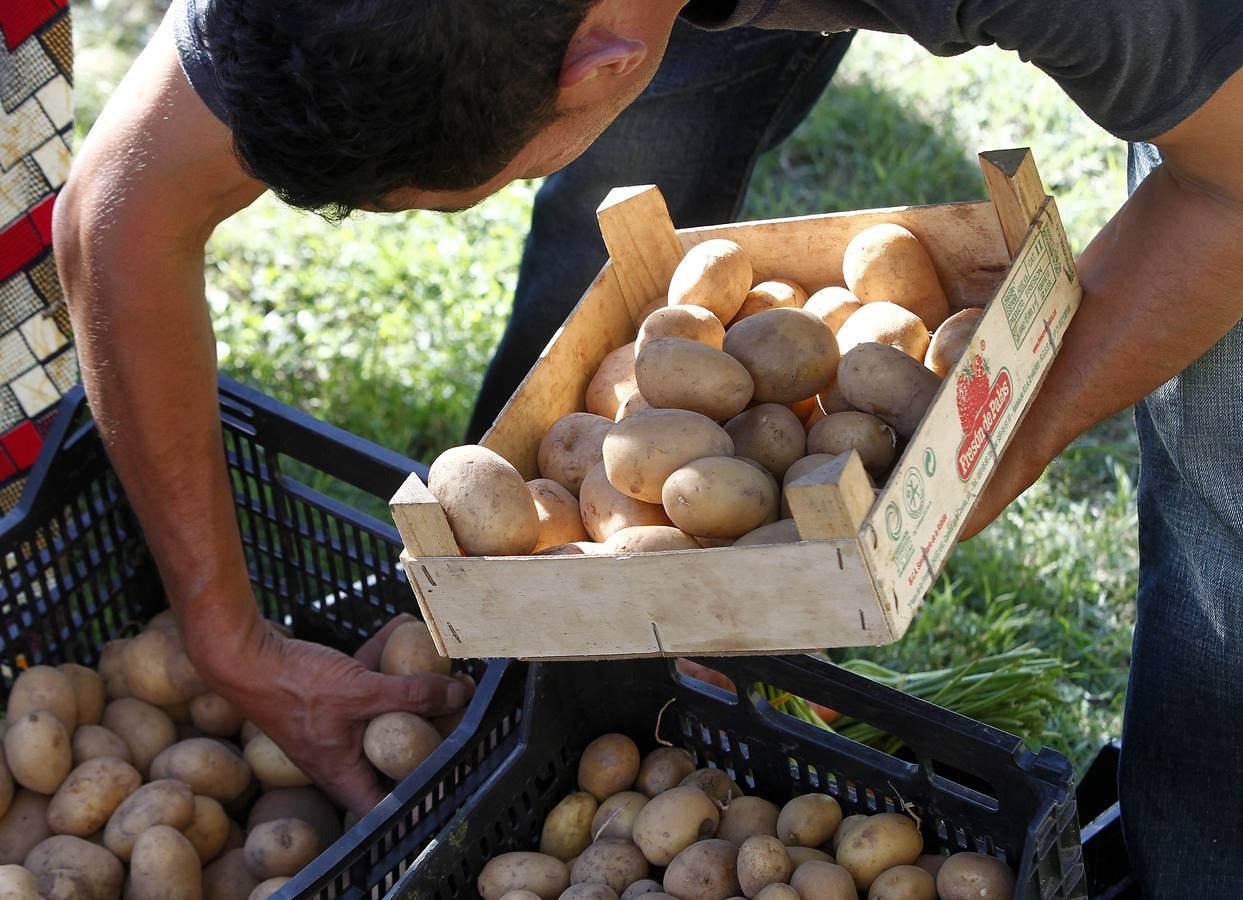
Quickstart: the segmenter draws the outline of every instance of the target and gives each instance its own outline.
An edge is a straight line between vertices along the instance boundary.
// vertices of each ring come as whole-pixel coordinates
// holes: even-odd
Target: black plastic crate
[[[971,850],[1001,857],[1018,871],[1018,897],[1087,898],[1071,765],[1062,755],[1047,749],[1032,754],[1017,738],[883,686],[812,656],[700,660],[728,675],[743,691],[740,697],[677,674],[668,660],[533,664],[529,670],[520,743],[391,892],[391,899],[448,900],[477,896],[476,879],[486,861],[501,852],[537,848],[543,817],[575,786],[577,761],[588,741],[615,730],[632,736],[645,752],[656,746],[657,721],[661,738],[690,750],[699,764],[725,769],[744,789],[780,803],[804,792],[823,791],[837,798],[845,814],[909,810],[920,818],[927,852]],[[767,704],[755,686],[761,682],[824,704],[898,735],[907,743],[906,758],[892,756],[795,719]]]
[[[1077,801],[1083,822],[1082,836],[1089,891],[1092,900],[1140,900],[1142,893],[1132,874],[1122,829],[1118,787],[1118,774],[1122,742],[1113,740],[1101,749],[1084,775],[1077,789]]]
[[[298,636],[351,652],[397,612],[412,611],[412,594],[398,560],[402,545],[394,527],[359,508],[383,512],[386,501],[411,472],[427,475],[423,466],[278,403],[223,377],[220,381],[220,410],[237,511],[255,595],[266,616],[287,623]],[[0,673],[7,694],[23,660],[28,665],[73,661],[93,666],[106,640],[127,633],[166,606],[155,566],[78,388],[66,395],[18,506],[0,522]],[[281,896],[329,898],[380,897],[483,778],[516,744],[521,690],[503,690],[508,662],[473,662],[464,667],[478,680],[477,694],[460,728],[383,802],[294,879]]]

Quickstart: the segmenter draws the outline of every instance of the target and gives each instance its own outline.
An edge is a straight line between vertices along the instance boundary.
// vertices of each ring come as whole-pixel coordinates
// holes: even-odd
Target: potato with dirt
[[[873,415],[856,411],[847,411],[827,416],[816,425],[807,436],[807,447],[809,454],[823,454],[831,457],[854,450],[858,452],[864,468],[873,476],[878,476],[885,472],[893,462],[897,452],[897,439],[895,431],[881,419]]]
[[[715,421],[724,421],[742,412],[751,400],[755,388],[751,376],[741,363],[729,354],[702,343],[681,338],[661,338],[650,342],[641,350],[636,360],[636,375],[639,392],[651,406],[658,409],[681,409],[699,413]]]
[[[698,537],[717,538],[737,538],[768,522],[776,520],[779,506],[779,493],[775,479],[764,469],[734,457],[712,456],[694,460],[670,474],[662,489],[663,506],[673,523],[684,532]]]
[[[244,758],[257,780],[267,788],[290,788],[310,785],[312,781],[299,767],[290,760],[283,750],[268,735],[260,734],[245,744]]]
[[[568,863],[580,854],[594,841],[593,820],[599,807],[597,800],[591,793],[580,791],[567,795],[550,811],[543,824],[539,848],[540,852]]]
[[[693,340],[718,350],[722,349],[726,329],[719,318],[708,309],[693,305],[664,306],[654,311],[642,321],[635,344],[636,359],[650,342],[660,339],[677,338]]]
[[[189,840],[177,830],[167,826],[155,826],[140,835],[134,846],[130,862],[128,882],[125,893],[126,900],[167,900],[171,898],[194,900],[202,897],[202,873],[198,855]]]
[[[720,813],[716,804],[698,787],[684,785],[666,791],[653,798],[640,810],[634,825],[632,839],[652,865],[668,866],[677,855],[692,844],[715,835],[720,821]]]
[[[792,846],[819,847],[829,841],[842,820],[841,807],[834,798],[822,793],[810,793],[792,799],[783,806],[777,818],[776,835],[784,844]]]
[[[844,355],[859,344],[871,342],[886,344],[901,350],[921,363],[930,345],[930,336],[928,328],[918,316],[896,304],[884,300],[867,304],[848,319],[836,333],[840,353]]]
[[[134,767],[141,773],[146,774],[153,759],[176,741],[176,728],[170,717],[161,709],[135,697],[127,697],[111,701],[105,708],[102,725],[121,738],[129,748]]]
[[[586,848],[574,861],[571,870],[571,884],[594,883],[607,885],[618,895],[634,882],[649,877],[648,861],[638,847],[630,840],[599,839]]]
[[[692,461],[710,456],[733,456],[733,441],[721,426],[708,417],[691,411],[672,409],[655,409],[618,422],[604,441],[604,464],[609,483],[624,495],[648,503],[662,503],[662,487],[673,472]]]
[[[828,388],[834,380],[839,354],[835,337],[819,317],[803,309],[779,308],[754,315],[730,327],[726,333],[724,351],[739,361],[752,377],[754,384],[754,400],[758,403],[787,403],[800,401]]]
[[[731,322],[733,324],[758,313],[777,308],[802,308],[809,298],[807,292],[797,283],[787,279],[773,279],[758,283],[748,292],[741,306]]]
[[[540,525],[539,539],[532,553],[537,554],[549,548],[588,540],[589,536],[583,524],[578,498],[558,482],[543,478],[529,481],[527,485],[535,504]],[[450,660],[444,659],[446,671],[441,674],[448,674],[447,667]]]
[[[818,316],[831,330],[836,335],[841,327],[852,315],[863,307],[862,302],[843,286],[829,286],[813,294],[803,306],[804,309]]]
[[[842,358],[838,371],[838,384],[845,399],[857,410],[875,415],[893,428],[899,436],[909,439],[921,423],[941,384],[941,379],[922,364],[896,348],[876,343],[865,343],[857,346]]]
[[[912,865],[923,851],[923,840],[916,822],[907,815],[895,813],[883,813],[870,816],[849,831],[840,843],[836,856],[838,864],[849,871],[860,891],[867,891],[882,872],[899,865]]]
[[[72,750],[67,730],[58,716],[44,708],[25,714],[10,723],[3,740],[5,758],[13,780],[24,788],[43,794],[53,794],[69,774],[72,767]]]
[[[190,825],[194,817],[194,795],[190,788],[180,781],[166,779],[149,782],[136,790],[120,803],[107,822],[103,836],[104,846],[122,861],[129,861],[136,841],[143,832],[158,825],[166,825],[179,831]]]
[[[614,534],[604,543],[605,553],[624,554],[700,549],[700,545],[696,542],[695,538],[673,526],[639,526],[622,529]]]
[[[188,657],[178,631],[174,628],[150,628],[131,638],[125,648],[122,663],[126,685],[133,696],[148,703],[162,707],[185,703],[208,689]]]
[[[747,838],[758,835],[776,836],[779,811],[777,806],[764,798],[751,796],[733,798],[722,812],[720,824],[716,837],[726,840],[741,846]]]
[[[537,452],[537,464],[542,478],[554,480],[577,498],[585,475],[603,459],[602,450],[604,440],[614,424],[613,418],[582,412],[575,412],[558,419],[541,440]]]
[[[580,789],[593,795],[597,801],[603,801],[614,794],[628,790],[634,785],[641,763],[641,757],[637,745],[628,737],[622,734],[610,733],[595,739],[585,749],[579,762],[577,779]]]
[[[539,540],[540,525],[534,502],[524,480],[512,465],[496,453],[481,446],[467,445],[446,450],[433,462],[428,475],[428,488],[443,510],[456,540],[464,554],[475,556],[508,556],[529,554]]]
[[[212,738],[200,737],[181,741],[165,749],[151,763],[149,776],[153,779],[175,779],[188,785],[194,793],[211,797],[223,803],[229,803],[242,795],[250,784],[252,775],[250,767],[238,753],[222,742]]]
[[[659,747],[648,754],[642,761],[635,785],[638,791],[651,798],[681,784],[684,779],[695,771],[695,762],[687,751],[678,747]]]
[[[384,774],[395,781],[401,781],[409,775],[440,746],[442,739],[436,728],[420,716],[402,711],[395,711],[379,715],[369,723],[364,733],[363,748],[367,759]]]
[[[925,365],[943,379],[955,369],[970,343],[984,311],[982,308],[968,308],[955,313],[945,320],[933,335],[924,359]]]
[[[671,526],[672,523],[661,504],[641,501],[622,493],[610,484],[605,466],[602,461],[588,473],[580,493],[580,509],[584,525],[596,547],[579,546],[580,552],[593,552],[597,547],[602,553],[604,542],[623,529],[646,526]]]
[[[570,870],[563,861],[540,853],[519,851],[501,854],[488,861],[478,876],[476,887],[483,900],[498,900],[511,891],[528,891],[538,896],[541,900],[555,900],[570,886]]]
[[[667,893],[682,900],[727,900],[740,894],[741,890],[737,868],[739,848],[730,842],[717,839],[709,839],[692,844],[681,851],[669,864],[664,875],[663,884]]]
[[[313,827],[299,819],[286,818],[269,821],[257,826],[247,835],[244,851],[247,868],[254,877],[263,880],[276,877],[292,877],[313,860],[321,851],[318,835]]]
[[[620,405],[637,387],[635,376],[635,342],[630,342],[612,351],[604,357],[586,390],[585,406],[586,412],[612,421],[616,416]]]
[[[794,871],[794,866],[783,843],[771,834],[754,834],[740,844],[737,859],[738,878],[744,897],[753,898],[768,884],[788,882]]]
[[[9,694],[5,713],[9,722],[14,722],[31,712],[46,710],[59,720],[67,733],[71,735],[78,722],[77,702],[73,681],[65,672],[50,666],[36,665],[18,675]]]
[[[65,663],[56,668],[67,676],[72,686],[77,708],[76,727],[80,728],[85,725],[97,725],[102,717],[102,713],[107,701],[104,681],[98,672],[85,666],[74,663]]]
[[[936,889],[941,900],[976,900],[981,897],[990,900],[1011,900],[1015,894],[1015,876],[1007,865],[994,857],[972,852],[960,852],[952,855],[942,864],[936,876]]]
[[[935,879],[923,869],[912,865],[901,865],[883,871],[873,882],[867,894],[868,900],[939,900]]]
[[[24,866],[35,876],[42,892],[54,881],[58,870],[78,875],[90,893],[82,900],[120,900],[124,876],[122,863],[105,848],[86,840],[71,835],[56,835],[45,839],[31,849],[25,859]],[[197,875],[197,859],[194,868]]]
[[[47,810],[48,824],[55,833],[87,837],[103,829],[119,805],[142,785],[142,776],[132,765],[116,757],[98,757],[86,761],[71,771],[52,797]]]
[[[735,455],[755,460],[780,481],[790,466],[807,452],[807,433],[803,423],[793,411],[780,404],[765,403],[746,410],[728,421],[724,426],[734,443]]]
[[[614,794],[600,804],[591,822],[590,831],[593,840],[607,839],[632,840],[634,824],[640,812],[649,799],[645,794],[635,791],[624,791]]]

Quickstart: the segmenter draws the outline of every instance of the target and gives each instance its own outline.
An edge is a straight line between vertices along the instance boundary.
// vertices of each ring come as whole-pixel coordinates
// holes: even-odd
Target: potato
[[[779,883],[774,883],[763,888],[755,896],[755,900],[801,900],[797,892],[787,884]]]
[[[6,814],[13,800],[16,788],[4,754],[0,751],[0,820]],[[0,734],[0,749],[2,749],[3,736]]]
[[[616,424],[604,441],[604,465],[609,482],[624,495],[649,503],[660,503],[663,484],[673,472],[694,460],[709,456],[732,456],[734,449],[732,440],[720,425],[705,416],[691,411],[670,409],[656,409],[626,419]],[[584,515],[584,519],[591,531],[590,523]]]
[[[452,667],[451,660],[440,656],[427,626],[423,621],[411,620],[401,624],[391,633],[383,649],[380,662],[380,671],[386,675],[411,675],[425,673],[449,675]]]
[[[123,739],[129,747],[133,765],[141,773],[146,773],[153,759],[161,752],[176,741],[176,730],[172,720],[160,709],[133,696],[111,701],[105,709],[102,724]]]
[[[279,788],[268,791],[259,797],[250,812],[247,822],[247,828],[252,829],[260,824],[280,818],[297,818],[311,825],[316,830],[322,847],[327,848],[341,836],[342,830],[340,816],[331,801],[317,788],[309,787]]]
[[[69,678],[76,703],[76,727],[99,724],[106,701],[106,693],[103,679],[97,672],[85,666],[73,663],[64,663],[57,668]]]
[[[539,900],[539,896],[531,891],[521,890],[515,890],[508,892],[502,896],[502,900]]]
[[[507,893],[518,890],[530,891],[544,900],[556,900],[570,885],[570,871],[564,862],[543,854],[532,852],[511,852],[504,853],[489,860],[480,873],[477,880],[477,890],[484,900],[498,900]]]
[[[983,308],[970,308],[959,311],[945,320],[932,336],[931,341],[924,358],[925,365],[943,379],[954,370],[967,348],[984,312]]]
[[[732,799],[722,812],[720,823],[716,837],[741,846],[747,838],[757,835],[777,835],[776,827],[779,811],[776,805],[763,798],[743,796]]]
[[[73,766],[79,766],[88,760],[101,757],[114,757],[132,764],[132,755],[128,745],[117,735],[107,728],[97,725],[84,725],[76,729],[71,739],[71,753]]]
[[[98,757],[87,761],[72,770],[54,794],[47,810],[48,825],[57,833],[86,837],[102,829],[120,804],[142,785],[142,777],[134,767],[121,759],[113,757]]]
[[[60,718],[48,710],[41,709],[23,715],[11,723],[4,737],[4,752],[13,780],[23,787],[44,794],[53,794],[68,775],[72,765],[71,747],[67,731]]]
[[[635,376],[635,343],[631,342],[615,349],[603,359],[586,390],[585,406],[586,412],[612,421],[616,417],[620,403],[638,388]]]
[[[924,321],[929,330],[938,328],[949,314],[948,302],[931,260],[917,238],[907,228],[894,224],[881,224],[866,229],[851,239],[844,252],[843,273],[848,287],[865,305],[875,301],[890,301],[912,312]]]
[[[575,497],[579,494],[582,482],[588,472],[603,459],[602,448],[604,440],[614,424],[613,419],[589,413],[575,412],[565,416],[555,422],[541,441],[536,455],[541,476],[559,484]]]
[[[637,790],[650,798],[681,784],[684,779],[695,771],[695,763],[690,754],[684,749],[675,747],[659,747],[647,755],[643,760],[635,784]]]
[[[550,479],[537,479],[526,483],[536,507],[540,525],[540,535],[533,553],[537,554],[546,549],[588,539],[588,535],[582,522],[578,500],[570,491],[557,482]],[[444,659],[446,674],[451,661]]]
[[[597,542],[599,552],[603,552],[603,543],[617,532],[625,528],[643,526],[671,526],[671,522],[661,505],[638,500],[624,494],[612,486],[608,479],[604,462],[592,469],[584,481],[580,496],[580,509],[585,527],[593,542]],[[583,547],[584,552],[590,548]]]
[[[534,502],[521,476],[510,463],[492,451],[480,446],[469,445],[448,449],[436,459],[429,470],[428,487],[443,509],[456,539],[464,554],[476,556],[528,555],[539,540],[539,521]]]
[[[144,631],[130,640],[125,649],[122,661],[126,684],[134,697],[157,706],[166,706],[185,703],[207,689],[187,655],[178,632],[170,628],[157,628]]]
[[[910,438],[922,420],[942,382],[934,373],[900,350],[877,343],[865,343],[857,346],[842,358],[838,372],[838,383],[843,395],[853,408],[878,416],[904,438]]]
[[[831,846],[835,853],[838,849],[842,841],[850,830],[857,825],[867,821],[869,816],[865,814],[853,814],[844,818],[835,831],[832,838]]]
[[[230,737],[238,733],[244,720],[243,714],[229,701],[215,692],[206,692],[192,699],[189,705],[190,716],[194,726],[205,735],[221,737]]]
[[[669,306],[691,304],[710,310],[722,322],[729,322],[741,307],[752,285],[753,273],[750,261],[740,246],[729,240],[716,239],[706,241],[690,249],[674,271],[668,291]]]
[[[648,411],[654,408],[642,395],[640,391],[636,389],[630,393],[620,405],[615,416],[615,421],[619,422],[628,417],[639,413]]]
[[[750,374],[754,382],[754,400],[758,403],[786,403],[801,400],[825,390],[833,381],[839,357],[836,341],[831,331],[817,316],[802,309],[778,308],[752,316],[730,327],[724,343],[724,351],[737,359]]]
[[[258,884],[250,894],[247,900],[266,900],[286,885],[291,879],[288,877],[277,877],[275,878],[267,879]]]
[[[98,671],[105,684],[106,698],[110,701],[120,699],[131,696],[124,674],[123,662],[128,639],[114,639],[106,643],[103,647],[98,665]]]
[[[937,889],[935,880],[927,871],[912,865],[900,865],[884,871],[873,881],[867,896],[869,900],[937,900]]]
[[[0,865],[0,897],[4,900],[37,900],[39,893],[35,877],[31,872],[20,865],[14,864]]]
[[[598,802],[592,794],[579,791],[566,796],[550,811],[543,824],[539,848],[539,852],[567,862],[578,856],[591,844],[594,838],[592,823],[598,808]]]
[[[698,342],[679,338],[666,338],[650,341],[636,359],[636,373],[638,388],[649,404],[655,408],[682,409],[700,413],[714,420],[724,420],[736,415],[746,408],[752,397],[754,386],[750,374],[739,362],[727,353]]]
[[[604,544],[605,552],[623,554],[676,550],[699,549],[700,546],[693,537],[675,527],[667,526],[637,526],[622,529],[611,536]]]
[[[37,882],[40,894],[45,900],[90,900],[93,892],[84,875],[76,870],[65,868],[53,868],[42,872]]]
[[[705,792],[707,796],[721,806],[728,806],[734,799],[744,796],[744,792],[729,776],[724,770],[706,767],[697,770],[686,776],[681,783],[682,786],[694,786]]]
[[[46,710],[57,718],[63,725],[67,735],[71,735],[77,724],[77,704],[73,681],[65,672],[50,666],[36,665],[18,675],[9,694],[6,710],[8,721],[13,722],[32,712]]]
[[[21,864],[33,847],[52,834],[46,819],[46,812],[50,802],[50,797],[25,790],[18,790],[4,816],[0,818],[0,865]]]
[[[664,875],[663,882],[666,892],[683,900],[724,900],[739,895],[741,891],[737,868],[739,848],[728,841],[712,839],[697,842],[685,848],[671,861]]]
[[[867,890],[878,875],[893,866],[913,864],[922,852],[923,841],[916,823],[906,815],[894,813],[883,813],[872,816],[849,830],[839,845],[837,856],[837,863],[849,871],[859,890]]]
[[[402,711],[381,714],[369,723],[365,732],[363,744],[365,754],[374,766],[390,778],[400,782],[416,769],[441,743],[440,733],[430,723],[415,714]]]
[[[879,475],[888,469],[896,456],[897,442],[895,431],[879,418],[864,412],[849,411],[836,413],[820,421],[807,436],[807,448],[809,453],[833,456],[853,450],[857,451],[866,470],[873,475]]]
[[[789,307],[800,308],[807,301],[807,294],[802,288],[793,282],[778,279],[762,282],[756,285],[748,292],[741,306],[731,322],[731,325],[759,313],[772,309]]]
[[[633,837],[633,827],[638,814],[648,801],[647,795],[635,791],[622,791],[611,796],[600,804],[590,824],[591,840],[614,839],[630,841]]]
[[[724,427],[734,443],[735,455],[755,460],[780,480],[792,464],[806,453],[807,434],[802,421],[788,407],[767,402],[745,411],[727,422]]]
[[[914,865],[925,870],[935,879],[939,872],[949,857],[941,854],[923,854],[915,861]]]
[[[942,900],[974,900],[981,897],[990,900],[1011,900],[1015,890],[1015,876],[1006,864],[995,858],[972,852],[960,852],[950,856],[941,867],[936,877],[936,890]]]
[[[841,809],[836,800],[826,794],[812,793],[793,798],[782,808],[776,822],[776,835],[786,845],[817,847],[829,841],[842,820]]]
[[[32,873],[43,888],[45,880],[55,870],[67,870],[81,875],[89,894],[85,900],[120,900],[124,876],[122,863],[106,849],[83,839],[68,835],[56,835],[45,839],[31,849],[24,862],[25,868]],[[197,860],[194,870],[197,874]]]
[[[831,386],[817,395],[817,407],[822,415],[830,415],[836,412],[848,411],[854,409],[841,392],[840,386],[836,380]],[[811,419],[815,417],[810,417],[805,423],[809,429],[815,424]]]
[[[229,837],[230,825],[228,817],[220,803],[215,799],[205,796],[195,796],[193,800],[194,806],[193,817],[190,824],[181,831],[194,848],[201,864],[205,865],[215,859],[224,849]]]
[[[135,844],[130,862],[129,877],[125,894],[126,900],[165,900],[172,898],[189,900],[202,897],[202,874],[198,856],[191,842],[177,830],[162,825],[153,827],[140,835]]]
[[[745,897],[752,898],[758,894],[761,889],[770,884],[788,882],[794,870],[794,866],[784,845],[775,837],[769,834],[754,834],[745,839],[740,846],[737,859],[738,880]]]
[[[202,877],[203,900],[237,900],[248,897],[260,882],[246,869],[244,849],[237,848],[227,851],[203,870]]]
[[[699,840],[712,837],[719,826],[720,816],[718,808],[711,798],[699,788],[691,785],[683,785],[666,791],[651,799],[640,811],[634,823],[633,840],[650,863],[657,866],[667,866],[684,849]]]
[[[224,802],[230,802],[242,795],[250,784],[251,776],[250,767],[237,753],[218,740],[203,737],[186,740],[172,745],[158,755],[151,764],[150,775],[152,779],[176,779],[185,783],[196,793]]]
[[[819,849],[794,846],[787,846],[787,853],[796,869],[805,862],[812,861],[818,861],[830,863],[835,863],[834,858],[829,854]]]
[[[839,351],[843,356],[860,343],[874,342],[889,345],[901,350],[916,360],[922,362],[930,344],[930,335],[922,320],[913,313],[893,303],[880,301],[867,304],[847,320],[836,333]]]
[[[618,895],[612,888],[605,884],[590,882],[574,883],[561,894],[559,900],[617,900]]]
[[[662,495],[665,511],[676,526],[689,534],[713,538],[736,538],[776,518],[779,502],[777,484],[768,473],[732,457],[712,456],[692,461],[671,474],[664,484]]]
[[[645,319],[640,327],[634,347],[637,360],[644,348],[654,340],[673,338],[692,340],[718,350],[722,348],[726,330],[720,319],[706,308],[694,305],[664,306],[656,310]]]
[[[638,749],[633,740],[624,735],[613,733],[596,738],[585,749],[578,765],[577,780],[579,788],[592,794],[599,802],[619,792],[628,790],[634,785],[640,766],[641,759]]]
[[[818,291],[809,298],[802,308],[818,316],[835,335],[848,318],[863,307],[863,303],[846,288],[839,286],[831,286]]]
[[[571,884],[577,884],[586,882],[606,884],[618,895],[634,882],[649,877],[648,862],[639,848],[628,840],[600,839],[585,848],[574,862],[571,869]]]
[[[777,521],[763,525],[745,534],[734,541],[733,546],[746,546],[796,543],[802,540],[794,518],[784,518]]]
[[[642,879],[631,884],[621,895],[621,900],[634,900],[638,897],[649,894],[656,894],[662,896],[668,896],[663,893],[663,887],[660,882],[650,879]]]
[[[166,825],[179,830],[190,825],[194,817],[194,795],[190,788],[180,781],[166,779],[153,781],[139,788],[123,800],[109,819],[104,831],[104,846],[122,860],[129,861],[135,842],[142,833],[156,825]]]
[[[818,900],[857,900],[858,896],[854,882],[849,872],[839,865],[827,862],[812,860],[803,863],[797,867],[790,879],[790,886],[803,898]]]
[[[266,788],[285,788],[306,786],[312,783],[310,778],[295,764],[289,758],[281,748],[268,735],[260,734],[247,743],[243,754],[255,777]]]
[[[270,878],[295,875],[321,852],[318,834],[312,826],[298,819],[284,818],[266,822],[257,826],[248,834],[244,849],[247,867],[253,876],[261,880]]]
[[[535,555],[550,556],[570,556],[597,555],[605,552],[604,544],[587,541],[578,541],[550,547],[540,551]],[[634,503],[639,501],[629,501]]]

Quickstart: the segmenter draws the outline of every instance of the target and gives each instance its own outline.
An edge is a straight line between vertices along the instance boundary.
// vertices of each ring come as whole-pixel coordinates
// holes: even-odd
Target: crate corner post
[[[785,493],[800,536],[802,540],[825,540],[856,539],[874,501],[874,493],[858,452],[849,450],[794,481],[787,487]]]
[[[1016,149],[989,151],[979,154],[979,161],[991,201],[998,216],[1007,249],[1012,259],[1016,257],[1028,232],[1048,198],[1029,147]]]
[[[460,552],[443,509],[417,474],[411,473],[389,501],[390,511],[404,546],[401,561],[414,592],[424,621],[441,656],[448,658],[449,654],[425,591],[421,589],[417,562],[417,558],[452,557],[460,556]]]
[[[673,273],[685,253],[670,216],[663,194],[656,185],[613,188],[596,211],[601,233],[612,262],[612,270],[634,324],[640,324],[642,312],[656,299],[666,293]]]

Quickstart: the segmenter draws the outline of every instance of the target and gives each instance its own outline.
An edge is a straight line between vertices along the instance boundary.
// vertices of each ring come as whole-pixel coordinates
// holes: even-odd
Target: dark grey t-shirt
[[[1202,105],[1243,63],[1243,0],[692,0],[682,14],[700,27],[715,29],[745,26],[801,30],[836,31],[856,28],[908,34],[932,53],[945,56],[958,54],[977,46],[995,45],[1015,51],[1050,75],[1093,120],[1118,137],[1132,141],[1148,140],[1172,128]]]

